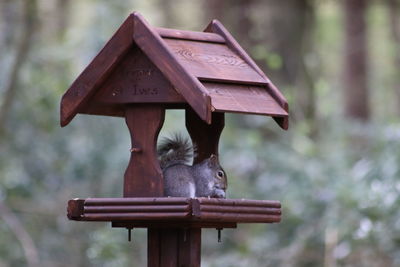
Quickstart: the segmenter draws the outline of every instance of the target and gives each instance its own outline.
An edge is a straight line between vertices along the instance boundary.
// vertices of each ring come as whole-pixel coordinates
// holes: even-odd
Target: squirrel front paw
[[[211,197],[218,198],[226,198],[226,194],[224,190],[220,189],[215,189],[213,193],[213,196]]]

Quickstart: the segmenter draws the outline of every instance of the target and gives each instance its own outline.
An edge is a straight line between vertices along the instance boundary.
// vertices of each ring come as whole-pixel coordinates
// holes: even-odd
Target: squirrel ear
[[[217,165],[218,163],[218,158],[215,154],[211,154],[211,156],[209,158],[209,162],[213,165]]]

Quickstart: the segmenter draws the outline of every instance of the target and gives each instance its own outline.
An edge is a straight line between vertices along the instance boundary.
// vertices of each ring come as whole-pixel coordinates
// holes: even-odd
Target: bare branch
[[[35,267],[39,266],[39,259],[37,250],[31,237],[22,224],[16,215],[10,210],[8,208],[4,203],[0,201],[0,216],[3,220],[8,226],[14,234],[19,241],[22,246],[28,266]]]
[[[3,130],[13,102],[16,94],[18,81],[21,68],[26,59],[32,43],[31,41],[35,23],[37,15],[37,0],[24,0],[24,23],[22,29],[22,33],[20,41],[16,50],[16,56],[13,65],[12,65],[9,78],[5,87],[4,99],[2,104],[0,108],[0,135]]]

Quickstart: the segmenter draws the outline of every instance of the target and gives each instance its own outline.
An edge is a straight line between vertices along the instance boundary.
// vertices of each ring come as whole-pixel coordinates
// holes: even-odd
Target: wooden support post
[[[148,267],[200,267],[201,258],[201,228],[148,228]]]
[[[161,169],[158,162],[156,148],[157,138],[164,121],[165,115],[165,109],[159,105],[137,105],[129,106],[125,111],[126,123],[130,132],[132,143],[130,161],[124,177],[124,197],[163,197],[163,178]]]
[[[194,160],[194,164],[200,162],[207,158],[212,154],[218,155],[218,147],[220,136],[224,127],[224,113],[220,113],[212,112],[212,123],[208,124],[201,119],[191,108],[186,108],[186,127],[194,145],[197,147],[197,155]]]

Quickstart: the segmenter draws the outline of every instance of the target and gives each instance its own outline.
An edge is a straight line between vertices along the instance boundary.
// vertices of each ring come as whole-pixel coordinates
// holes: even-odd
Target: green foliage
[[[233,230],[227,229],[222,233],[223,244],[218,243],[216,230],[203,230],[203,266],[323,266],[327,258],[332,257],[339,266],[400,266],[400,212],[398,208],[400,204],[400,123],[395,111],[394,90],[386,90],[399,79],[393,67],[387,67],[394,44],[372,40],[371,81],[373,92],[374,121],[363,124],[347,120],[341,116],[340,86],[338,77],[341,55],[341,28],[340,11],[336,2],[323,1],[315,5],[317,16],[316,22],[315,49],[307,62],[318,70],[314,81],[318,114],[314,121],[298,119],[298,109],[290,110],[293,118],[289,132],[281,131],[271,118],[228,114],[221,142],[221,162],[227,172],[229,180],[228,198],[268,199],[281,200],[283,207],[283,221],[278,225],[242,225]],[[122,119],[78,115],[68,127],[61,129],[59,125],[59,102],[62,94],[97,52],[130,11],[138,9],[155,24],[163,15],[156,1],[71,1],[69,25],[64,31],[61,39],[56,38],[55,17],[40,13],[40,22],[27,60],[21,70],[16,97],[0,140],[0,199],[18,219],[33,241],[39,256],[40,266],[146,266],[146,231],[134,230],[132,243],[128,243],[126,229],[114,229],[102,223],[79,223],[66,220],[66,200],[77,197],[116,197],[122,194],[122,177],[128,162],[130,143],[128,131]],[[0,212],[0,266],[25,266],[27,262],[22,244]],[[270,70],[277,71],[283,69],[284,56],[270,49],[266,39],[251,48],[252,55]],[[367,20],[373,32],[384,39],[385,15],[381,6],[374,5]],[[2,80],[7,79],[16,41],[11,45],[0,47],[0,90],[4,89]],[[183,112],[169,110],[162,135],[168,135],[184,127]],[[196,1],[185,1],[185,18],[176,23],[202,26],[198,13],[200,4]],[[296,84],[281,80],[273,80],[287,94],[291,107],[297,100],[293,91],[298,89]],[[312,136],[312,123],[317,124],[318,132]],[[42,13],[47,9],[45,1],[40,1]],[[169,1],[174,5],[184,1]],[[13,10],[18,13],[18,2]],[[1,90],[0,100],[5,97]],[[261,9],[253,12],[263,14]],[[260,4],[265,10],[269,6]]]

